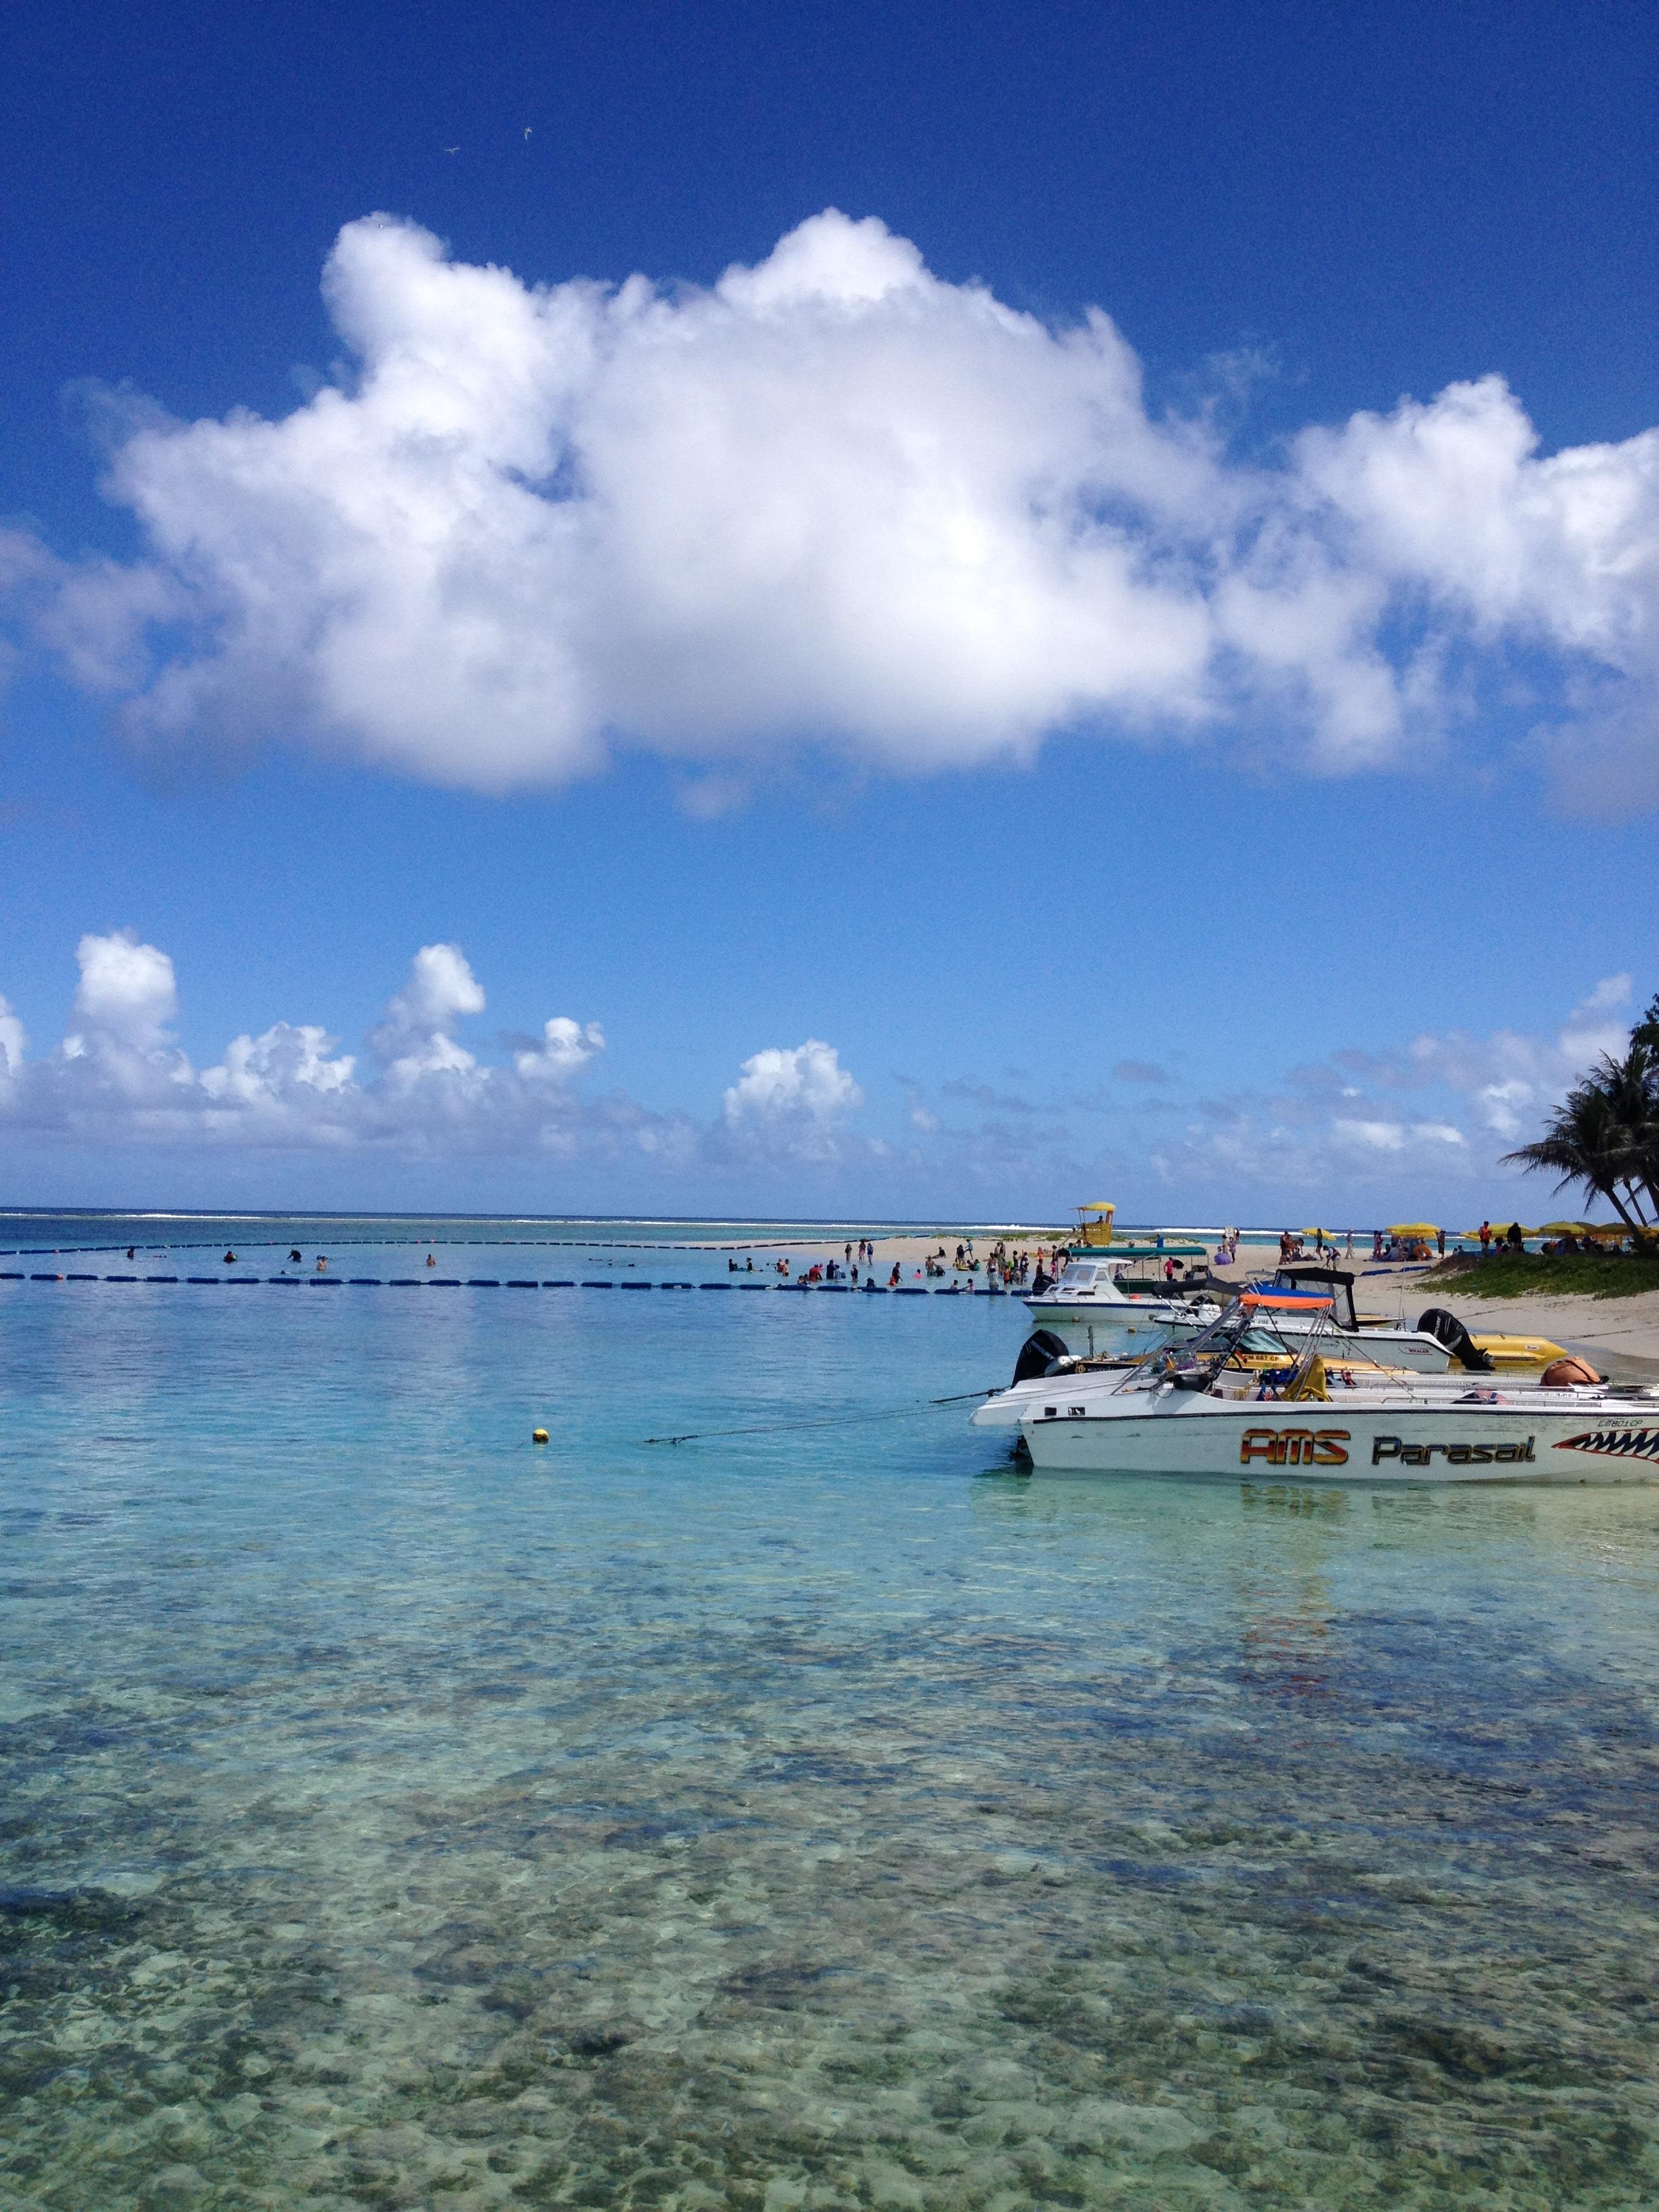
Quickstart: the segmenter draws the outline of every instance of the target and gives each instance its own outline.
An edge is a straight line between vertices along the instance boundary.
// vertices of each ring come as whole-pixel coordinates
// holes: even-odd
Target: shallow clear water
[[[1635,2206],[1656,2198],[1659,1498],[1646,1492],[1437,1492],[1021,1480],[954,1407],[916,1402],[1006,1378],[1024,1313],[1004,1301],[0,1284],[0,2199],[8,2208],[517,2206],[834,2207]],[[663,1449],[650,1435],[755,1425],[760,1432]],[[484,1250],[456,1273],[516,1273]]]

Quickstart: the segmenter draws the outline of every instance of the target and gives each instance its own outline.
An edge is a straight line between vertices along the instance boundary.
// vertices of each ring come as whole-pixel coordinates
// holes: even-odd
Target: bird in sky
[[[531,127],[526,127],[523,133],[524,139],[527,141],[532,134]]]
[[[447,155],[454,155],[459,150],[458,146],[449,146],[441,149]]]

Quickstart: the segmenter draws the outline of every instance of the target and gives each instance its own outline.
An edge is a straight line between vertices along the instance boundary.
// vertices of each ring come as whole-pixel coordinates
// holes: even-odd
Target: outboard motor
[[[1476,1346],[1464,1324],[1447,1309],[1431,1308],[1421,1314],[1417,1323],[1418,1331],[1432,1335],[1445,1346],[1455,1360],[1468,1372],[1493,1372],[1495,1364],[1490,1355]]]
[[[1012,1378],[1013,1384],[1048,1376],[1058,1360],[1071,1359],[1070,1349],[1060,1336],[1050,1330],[1040,1328],[1029,1337],[1020,1349]]]

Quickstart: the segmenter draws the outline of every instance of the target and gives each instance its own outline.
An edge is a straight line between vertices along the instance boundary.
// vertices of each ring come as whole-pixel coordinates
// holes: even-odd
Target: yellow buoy
[[[549,1432],[544,1428],[537,1428],[532,1432],[532,1442],[538,1444],[545,1444],[549,1440]]]

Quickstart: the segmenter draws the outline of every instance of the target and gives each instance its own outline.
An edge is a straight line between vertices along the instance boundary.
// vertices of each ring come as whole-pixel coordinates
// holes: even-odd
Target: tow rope
[[[691,1441],[756,1434],[914,1417],[936,1407],[988,1396],[1003,1386],[998,1385],[918,1402],[907,1407],[861,1413],[843,1413],[806,1419],[787,1419],[717,1430],[652,1437],[639,1440],[642,1445],[677,1445]]]

